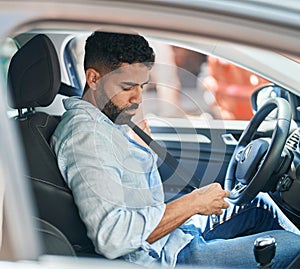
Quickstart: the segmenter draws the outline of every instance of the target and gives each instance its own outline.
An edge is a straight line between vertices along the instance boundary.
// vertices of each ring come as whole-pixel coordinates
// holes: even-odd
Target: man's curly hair
[[[107,71],[112,71],[120,67],[121,64],[126,62],[130,64],[135,63],[142,63],[151,68],[154,62],[155,56],[153,50],[149,45],[147,41],[143,37],[139,35],[125,34],[102,32],[97,31],[88,37],[86,41],[85,48],[84,69],[86,70],[89,68],[94,68],[100,71],[106,70]]]

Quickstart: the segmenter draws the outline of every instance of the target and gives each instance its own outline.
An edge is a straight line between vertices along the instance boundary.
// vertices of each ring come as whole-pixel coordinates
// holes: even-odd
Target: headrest
[[[59,89],[61,81],[61,76],[58,58],[54,46],[51,41],[47,36],[40,34],[34,37],[21,47],[12,58],[10,64],[8,72],[8,88],[10,91],[11,96],[10,106],[15,109],[45,106],[50,105],[55,97]]]

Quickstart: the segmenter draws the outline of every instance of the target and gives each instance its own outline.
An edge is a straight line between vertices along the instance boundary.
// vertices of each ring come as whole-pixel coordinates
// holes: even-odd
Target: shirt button
[[[158,253],[156,251],[152,250],[150,250],[149,253],[149,255],[155,259],[158,259],[159,257]]]

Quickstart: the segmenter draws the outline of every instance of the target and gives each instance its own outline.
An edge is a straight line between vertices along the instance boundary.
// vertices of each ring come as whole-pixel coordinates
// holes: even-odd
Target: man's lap
[[[270,230],[284,229],[300,235],[300,232],[297,228],[283,213],[270,197],[267,193],[261,193],[250,203],[243,206],[239,206],[231,204],[229,208],[223,211],[223,214],[219,216],[208,216],[198,215],[193,217],[187,224],[187,226],[193,225],[198,228],[199,228],[203,236],[207,240],[217,238],[227,239],[243,235],[248,235],[265,231]]]
[[[195,216],[192,221],[181,227],[185,232],[194,235],[194,239],[179,254],[178,259],[178,263],[191,264],[198,264],[204,266],[211,266],[213,265],[227,267],[231,267],[237,264],[256,268],[256,264],[253,253],[253,244],[256,238],[265,235],[273,235],[277,241],[277,250],[275,260],[277,266],[285,267],[300,253],[300,240],[299,231],[287,218],[267,194],[259,194],[252,202],[242,207],[232,205],[220,216]],[[293,233],[282,230],[285,229],[293,232]]]
[[[253,252],[253,245],[256,238],[268,235],[274,236],[277,242],[276,253],[274,260],[274,268],[285,268],[299,255],[300,249],[300,236],[284,230],[275,230],[252,235],[225,240],[223,239],[217,239],[206,241],[202,238],[197,236],[178,254],[177,264],[196,264],[205,267],[226,267],[255,268],[257,267]]]

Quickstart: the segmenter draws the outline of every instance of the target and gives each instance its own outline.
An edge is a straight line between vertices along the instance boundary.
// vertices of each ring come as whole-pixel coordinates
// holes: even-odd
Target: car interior
[[[37,34],[18,50],[11,60],[8,71],[8,88],[11,98],[10,107],[18,110],[18,115],[13,118],[20,132],[27,163],[26,176],[29,180],[34,194],[36,209],[36,229],[42,236],[45,254],[51,254],[75,256],[101,257],[94,250],[93,244],[86,234],[86,229],[81,219],[70,190],[63,179],[58,167],[55,155],[49,144],[50,138],[60,120],[59,116],[39,110],[39,108],[50,106],[58,93],[65,95],[78,95],[79,89],[61,82],[61,71],[56,50],[50,39],[45,34]],[[226,168],[229,162],[231,151],[221,156],[224,161],[221,172],[217,175],[216,180],[221,182],[225,176]],[[300,216],[288,210],[289,215],[300,228]],[[172,171],[161,163],[161,171],[167,179]],[[204,168],[207,164],[199,164],[196,168],[196,172]],[[207,149],[207,156],[211,158],[208,147],[204,146],[204,153]],[[154,127],[153,132],[159,131],[160,127]],[[223,139],[216,128],[216,135]],[[188,185],[184,191],[191,191]],[[199,152],[198,148],[188,149]],[[234,149],[234,144],[228,146]]]

